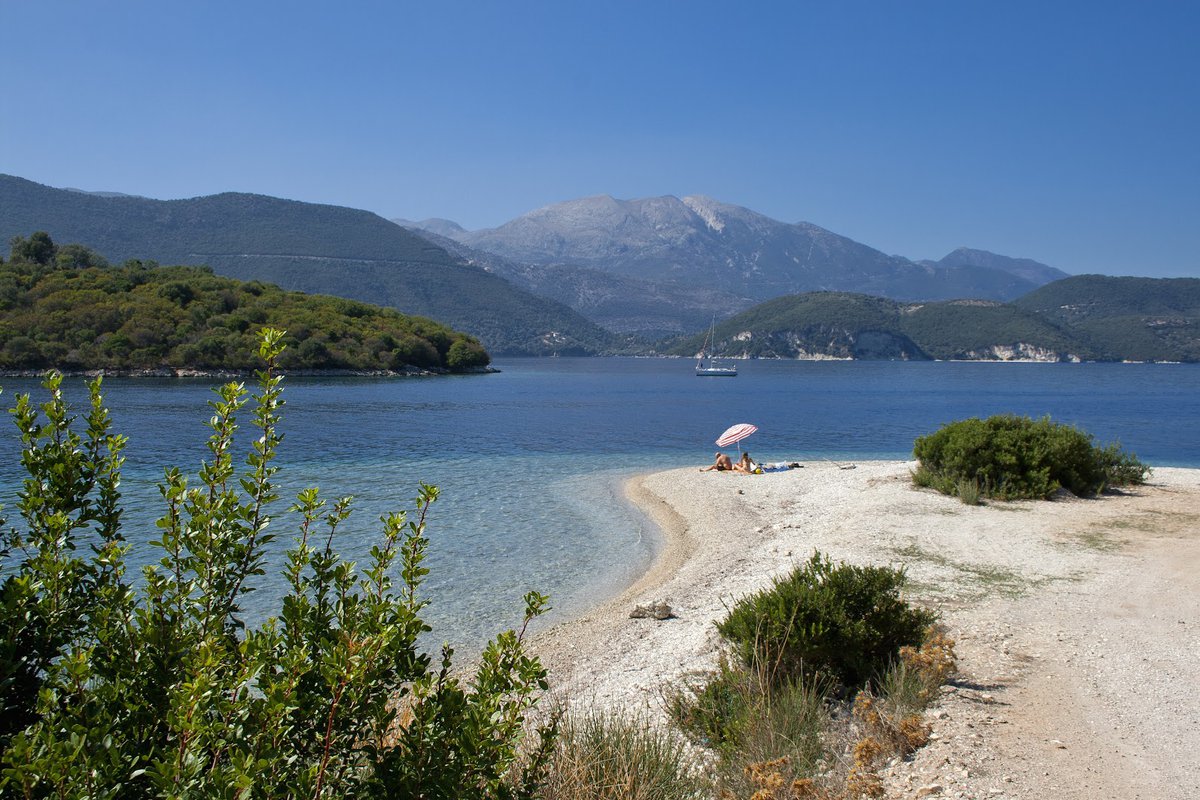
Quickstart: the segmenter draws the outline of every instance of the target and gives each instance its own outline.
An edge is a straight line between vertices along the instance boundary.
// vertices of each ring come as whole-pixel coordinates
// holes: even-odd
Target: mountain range
[[[731,355],[795,357],[1002,358],[1200,360],[1200,280],[1068,277],[1046,264],[963,248],[937,261],[918,262],[879,251],[808,223],[782,223],[747,209],[699,197],[616,200],[606,195],[547,206],[493,229],[469,231],[445,219],[399,224],[361,210],[235,192],[170,202],[114,193],[90,193],[47,187],[14,176],[0,176],[0,234],[6,238],[48,230],[60,244],[78,241],[116,263],[135,258],[171,264],[206,264],[220,275],[277,284],[284,288],[363,300],[435,319],[477,336],[493,355],[525,355],[675,352],[693,354],[700,344],[687,338],[719,320],[717,349]],[[649,334],[674,334],[674,343],[653,344]]]
[[[620,200],[604,195],[558,203],[535,210],[495,228],[469,231],[450,220],[396,221],[448,249],[450,240],[463,247],[456,254],[533,292],[571,306],[610,330],[654,336],[702,329],[714,317],[723,317],[774,297],[812,291],[849,291],[904,300],[975,298],[1008,301],[1067,274],[1036,261],[1010,258],[978,250],[958,249],[939,261],[918,261],[887,254],[812,224],[781,222],[742,207],[699,196]]]

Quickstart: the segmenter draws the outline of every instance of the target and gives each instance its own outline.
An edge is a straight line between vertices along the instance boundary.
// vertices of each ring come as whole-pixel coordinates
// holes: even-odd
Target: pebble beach
[[[551,672],[552,690],[578,704],[604,705],[663,721],[662,689],[716,665],[721,645],[713,625],[738,598],[764,587],[818,550],[836,560],[905,568],[910,601],[935,609],[957,644],[960,672],[930,712],[933,740],[911,758],[891,765],[885,777],[890,797],[1090,798],[1097,797],[1192,798],[1200,795],[1200,767],[1192,746],[1200,732],[1200,701],[1191,690],[1200,678],[1200,469],[1156,468],[1147,485],[1095,498],[965,505],[957,499],[912,486],[909,461],[870,461],[853,463],[812,462],[785,472],[749,475],[680,469],[638,476],[627,483],[627,496],[657,524],[664,542],[650,569],[619,595],[534,637],[533,647]]]

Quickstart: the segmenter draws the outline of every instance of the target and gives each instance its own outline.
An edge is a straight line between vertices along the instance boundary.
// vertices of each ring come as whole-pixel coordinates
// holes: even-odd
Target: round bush
[[[958,494],[958,487],[975,486],[982,495],[1002,499],[1048,499],[1062,487],[1079,496],[1092,496],[1104,490],[1107,486],[1143,482],[1147,468],[1133,456],[1122,452],[1114,445],[1104,448],[1095,446],[1092,436],[1072,426],[1052,422],[1048,417],[1037,420],[1015,415],[997,415],[986,419],[972,418],[947,424],[932,434],[916,439],[913,454],[921,462],[915,480],[922,485],[931,486],[949,494]]]
[[[784,680],[802,676],[822,676],[849,686],[859,686],[887,668],[903,646],[920,644],[929,625],[937,618],[934,613],[910,606],[900,595],[905,579],[903,571],[890,568],[834,563],[819,553],[785,577],[775,579],[773,587],[741,599],[717,628],[746,663]]]

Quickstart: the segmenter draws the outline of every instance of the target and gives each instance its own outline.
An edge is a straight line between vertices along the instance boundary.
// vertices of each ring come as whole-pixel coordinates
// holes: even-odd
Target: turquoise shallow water
[[[472,647],[500,628],[516,623],[522,594],[532,587],[551,595],[558,613],[573,613],[634,577],[654,554],[655,532],[621,498],[622,481],[640,472],[710,462],[716,436],[734,422],[752,422],[761,428],[745,445],[761,460],[909,458],[913,439],[952,419],[1008,411],[1076,423],[1104,442],[1117,440],[1151,464],[1200,467],[1200,365],[899,363],[743,361],[738,378],[696,378],[687,359],[562,359],[502,360],[499,374],[423,379],[297,379],[286,382],[280,478],[288,498],[302,486],[319,485],[327,499],[354,494],[356,512],[338,540],[343,553],[362,555],[375,542],[381,513],[410,506],[419,481],[437,484],[443,495],[431,514],[431,573],[427,586],[436,638]],[[210,380],[108,380],[105,393],[119,431],[131,436],[123,488],[129,510],[127,526],[136,561],[157,557],[148,542],[161,507],[155,487],[167,463],[194,471],[203,456]],[[0,501],[12,509],[21,478],[14,427],[0,436]],[[296,529],[281,500],[275,525],[282,548]],[[256,597],[259,614],[272,608],[279,583],[267,579]],[[36,389],[36,380],[5,380],[5,397]],[[82,399],[81,380],[73,379],[70,390]]]

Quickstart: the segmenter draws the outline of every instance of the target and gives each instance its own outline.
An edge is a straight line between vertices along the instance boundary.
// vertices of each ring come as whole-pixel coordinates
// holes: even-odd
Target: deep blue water
[[[518,619],[521,595],[531,587],[550,594],[559,613],[571,613],[629,580],[647,563],[657,543],[652,529],[621,500],[620,482],[638,472],[711,462],[716,435],[735,422],[753,422],[761,430],[744,444],[760,460],[908,458],[914,438],[957,418],[1012,412],[1077,424],[1103,443],[1117,440],[1152,465],[1200,467],[1200,365],[841,362],[742,361],[738,378],[695,378],[689,359],[558,359],[501,360],[498,374],[419,379],[294,379],[286,382],[280,479],[287,499],[303,486],[318,485],[327,499],[354,494],[356,511],[337,542],[345,555],[361,556],[376,541],[381,513],[410,506],[419,482],[436,483],[443,495],[431,514],[431,573],[427,585],[436,637],[471,646]],[[155,486],[167,464],[194,472],[204,454],[211,380],[108,379],[104,391],[118,431],[130,436],[123,485],[135,562],[158,557],[147,542],[162,508]],[[7,425],[0,439],[0,501],[13,510],[21,477],[15,428]],[[283,548],[297,526],[283,500],[273,525]],[[6,379],[6,407],[17,392],[40,391],[35,380]],[[269,582],[255,595],[261,614],[272,608],[278,584]],[[69,380],[72,396],[83,399],[82,379]]]

